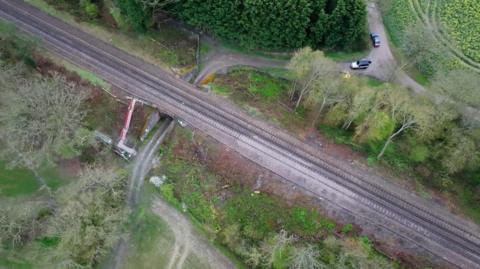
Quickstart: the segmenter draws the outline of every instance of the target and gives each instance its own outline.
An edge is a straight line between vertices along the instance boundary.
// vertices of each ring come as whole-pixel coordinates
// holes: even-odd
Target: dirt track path
[[[173,126],[173,120],[168,118],[156,132],[151,139],[137,155],[133,164],[132,172],[129,185],[127,192],[127,205],[130,210],[135,210],[144,180],[152,165],[153,157],[168,132]],[[122,237],[113,252],[112,261],[105,268],[117,269],[121,268],[127,249],[128,235]]]
[[[190,254],[194,254],[202,261],[209,265],[209,268],[216,269],[224,269],[237,268],[232,262],[216,249],[200,235],[196,233],[194,229],[187,218],[177,210],[169,205],[162,199],[154,199],[152,206],[152,211],[165,221],[173,231],[175,236],[175,245],[171,255],[167,269],[181,269],[185,263],[186,259]]]
[[[202,36],[202,41],[211,47],[211,51],[200,59],[203,65],[204,65],[195,79],[194,84],[199,84],[207,75],[221,72],[225,72],[230,68],[237,66],[245,66],[261,68],[265,68],[269,67],[274,68],[283,68],[287,65],[288,61],[284,60],[260,57],[261,56],[256,56],[233,52],[224,48],[215,40],[208,36]]]

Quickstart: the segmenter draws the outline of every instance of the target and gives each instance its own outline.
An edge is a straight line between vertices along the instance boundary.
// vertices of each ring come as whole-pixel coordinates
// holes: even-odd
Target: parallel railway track
[[[349,169],[344,168],[330,158],[314,151],[305,144],[284,133],[261,124],[240,112],[232,111],[213,103],[208,96],[198,91],[194,87],[131,56],[76,29],[69,29],[66,24],[39,12],[39,11],[16,0],[12,1],[0,0],[0,17],[14,21],[29,32],[40,36],[58,53],[69,60],[102,72],[101,68],[109,71],[102,74],[122,88],[134,94],[141,93],[140,97],[158,101],[180,109],[235,138],[251,145],[262,145],[263,153],[286,157],[290,163],[286,165],[314,180],[320,175],[351,192],[345,194],[370,208],[427,238],[433,240],[464,257],[471,262],[456,266],[480,266],[480,239],[478,234],[439,215],[422,205],[413,203],[387,190]],[[135,84],[135,91],[130,87]],[[97,64],[96,68],[92,63]]]

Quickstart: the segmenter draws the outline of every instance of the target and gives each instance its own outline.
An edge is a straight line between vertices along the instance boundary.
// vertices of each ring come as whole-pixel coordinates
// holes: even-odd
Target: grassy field
[[[34,175],[30,170],[19,168],[7,169],[6,165],[4,161],[0,161],[0,197],[11,197],[24,196],[31,195],[37,191],[39,187],[38,183]]]
[[[32,171],[22,168],[17,168],[9,169],[6,165],[5,161],[0,161],[0,197],[27,197],[35,194],[40,186]],[[53,190],[55,190],[71,181],[59,167],[45,167],[39,170],[39,174],[46,182],[49,187]]]
[[[449,35],[466,55],[477,62],[480,62],[480,1],[474,0],[452,0],[448,1],[444,0],[436,0],[439,2],[435,12],[439,12],[435,16],[439,16],[442,23]]]
[[[480,9],[480,2],[473,0],[454,0],[450,1],[440,0],[384,0],[379,2],[384,14],[384,20],[390,38],[395,47],[400,48],[405,45],[404,37],[410,27],[423,27],[431,34],[437,44],[445,51],[439,55],[442,59],[437,68],[441,68],[447,70],[454,68],[467,68],[480,72],[480,16],[478,12]],[[418,81],[424,85],[428,84],[426,77],[419,75],[415,70],[410,74]]]

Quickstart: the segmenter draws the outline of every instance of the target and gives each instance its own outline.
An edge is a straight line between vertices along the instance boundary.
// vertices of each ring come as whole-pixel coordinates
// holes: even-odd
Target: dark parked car
[[[351,63],[350,67],[353,69],[367,69],[372,62],[372,61],[364,59],[363,59]]]
[[[377,33],[372,32],[370,35],[371,37],[372,42],[374,47],[380,47],[380,42],[381,44],[380,37]]]

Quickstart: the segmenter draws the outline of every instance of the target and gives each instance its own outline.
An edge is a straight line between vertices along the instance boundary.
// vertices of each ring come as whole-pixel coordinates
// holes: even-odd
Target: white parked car
[[[351,63],[350,67],[353,69],[367,69],[372,62],[373,61],[363,59]]]

